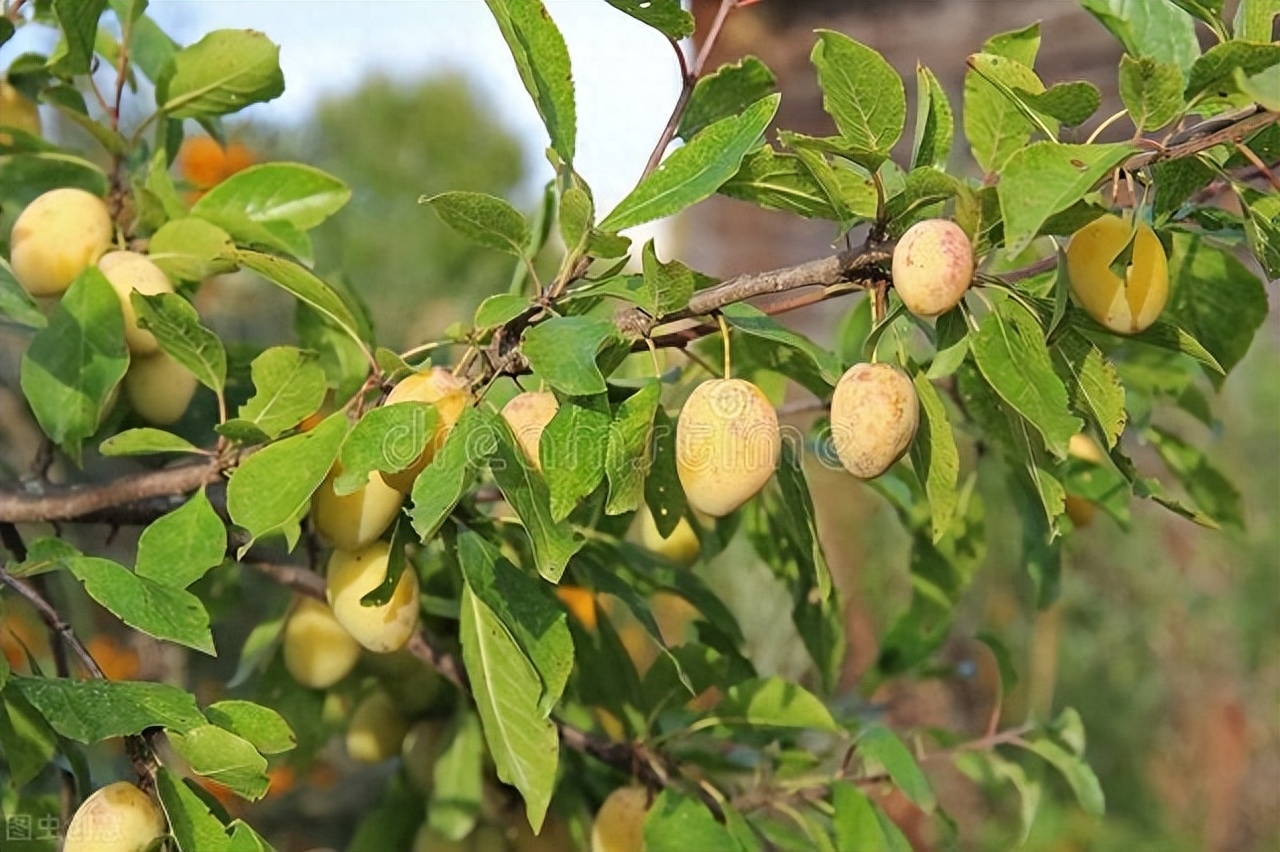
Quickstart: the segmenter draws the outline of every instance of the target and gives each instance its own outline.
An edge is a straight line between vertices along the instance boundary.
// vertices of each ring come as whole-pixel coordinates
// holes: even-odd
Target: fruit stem
[[[722,312],[716,312],[716,318],[721,331],[723,343],[723,375],[726,379],[730,378],[732,374],[731,363],[731,348],[729,327],[725,318]]]

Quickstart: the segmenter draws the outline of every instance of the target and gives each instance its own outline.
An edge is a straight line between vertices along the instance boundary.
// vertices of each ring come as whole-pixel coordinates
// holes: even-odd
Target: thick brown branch
[[[25,523],[81,519],[107,509],[159,498],[166,498],[189,493],[201,486],[218,482],[226,465],[216,462],[203,462],[154,471],[132,474],[101,484],[61,486],[35,483],[22,488],[0,488],[0,522]]]

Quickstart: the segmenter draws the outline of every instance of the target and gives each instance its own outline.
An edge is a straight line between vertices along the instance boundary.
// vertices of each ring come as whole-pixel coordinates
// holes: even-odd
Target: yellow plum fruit
[[[859,363],[847,370],[838,381],[833,395],[830,418],[832,439],[841,463],[853,475],[862,479],[876,478],[890,468],[907,450],[917,431],[919,419],[919,402],[912,381],[903,371],[889,364]]]
[[[1131,222],[1113,214],[1106,214],[1083,227],[1072,236],[1067,247],[1067,270],[1072,292],[1080,306],[1097,322],[1113,332],[1126,335],[1140,332],[1152,325],[1162,312],[1168,299],[1169,276],[1167,259],[1159,239],[1148,225],[1140,223],[1134,228]],[[1132,253],[1123,280],[1111,267],[1129,243],[1132,235]]]
[[[1092,437],[1084,433],[1077,433],[1070,438],[1068,452],[1070,456],[1096,465],[1103,464],[1106,458],[1106,454]]]
[[[893,285],[907,310],[919,317],[936,317],[952,309],[961,301],[971,282],[974,271],[973,248],[965,232],[951,220],[931,219],[916,223],[906,231],[895,247],[892,260]]]
[[[310,598],[300,601],[288,618],[283,633],[283,655],[286,668],[298,684],[315,689],[327,689],[343,679],[355,667],[360,655],[360,646],[338,622],[326,603]]]
[[[419,582],[411,564],[406,565],[388,601],[380,606],[363,606],[360,599],[383,583],[391,554],[388,543],[379,541],[355,552],[335,550],[328,561],[327,597],[336,619],[360,645],[369,650],[381,653],[396,651],[405,645],[417,627],[419,614]]]
[[[101,788],[88,797],[75,812],[68,826],[62,852],[143,852],[167,831],[166,821],[162,812],[152,799],[131,783],[116,782]]]
[[[171,425],[181,418],[188,408],[198,386],[198,381],[193,373],[164,352],[160,351],[150,355],[133,357],[122,383],[126,397],[139,417],[151,424],[159,426]]]
[[[408,729],[408,723],[392,699],[385,692],[375,691],[362,700],[353,712],[346,732],[345,743],[348,756],[356,761],[364,763],[377,763],[400,754],[402,744]]]
[[[501,411],[501,415],[509,425],[522,451],[532,467],[541,471],[540,444],[542,433],[558,411],[559,403],[554,393],[545,392],[526,392],[519,394],[508,401]]]
[[[588,589],[576,586],[558,585],[555,589],[555,593],[573,617],[589,630],[595,630],[597,625],[596,602],[595,593]]]
[[[690,395],[679,417],[676,435],[676,462],[678,475],[691,507],[713,517],[723,517],[735,510],[761,490],[775,472],[781,448],[781,438],[776,412],[761,390],[749,382],[739,379],[719,379],[703,382]]]
[[[37,106],[8,82],[0,78],[0,126],[15,128],[40,137],[42,130],[42,124]],[[0,144],[13,144],[12,134],[0,133]]]
[[[145,256],[131,251],[113,251],[102,256],[96,264],[116,292],[124,315],[126,344],[134,355],[150,355],[159,351],[159,344],[151,332],[139,327],[130,295],[135,290],[144,295],[154,295],[174,292],[173,286],[164,272]]]
[[[404,737],[401,746],[401,753],[405,771],[412,782],[424,793],[429,793],[435,783],[433,776],[435,765],[446,745],[444,738],[444,727],[441,722],[433,719],[422,719],[413,724]]]
[[[595,817],[591,834],[591,852],[643,852],[644,825],[649,804],[647,791],[640,787],[623,787],[617,789],[607,797]]]
[[[13,225],[10,242],[10,263],[15,279],[31,296],[57,296],[66,290],[73,280],[109,249],[113,235],[113,224],[106,205],[101,198],[78,188],[58,188],[40,195],[22,210]]]
[[[699,618],[699,612],[696,607],[680,595],[659,590],[650,597],[650,606],[664,644],[671,648],[684,644],[691,638],[690,634],[692,625]]]
[[[399,513],[404,498],[401,492],[388,485],[376,471],[370,473],[364,486],[349,494],[339,496],[334,489],[334,482],[343,470],[339,464],[335,464],[312,498],[312,518],[316,528],[326,539],[340,549],[351,551],[359,550],[376,541],[391,524]]]
[[[433,367],[428,370],[411,374],[400,382],[390,391],[384,404],[388,405],[411,401],[429,403],[435,407],[437,418],[435,428],[419,458],[404,470],[389,474],[380,474],[387,484],[403,493],[409,493],[418,475],[430,462],[443,444],[453,426],[472,401],[469,383],[464,379],[453,375],[450,371],[440,367]]]
[[[654,516],[648,506],[640,508],[641,541],[644,547],[673,562],[686,567],[692,565],[700,557],[701,545],[698,536],[693,527],[686,518],[681,517],[669,536],[664,538],[659,530]]]

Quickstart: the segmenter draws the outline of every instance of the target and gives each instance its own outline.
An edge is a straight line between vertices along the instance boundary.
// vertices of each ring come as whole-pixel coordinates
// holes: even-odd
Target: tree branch
[[[184,465],[160,470],[130,474],[105,483],[89,485],[52,485],[41,483],[29,483],[21,487],[0,489],[0,523],[32,523],[91,518],[108,522],[111,517],[100,514],[106,510],[186,494],[204,485],[218,482],[229,463],[216,461]]]

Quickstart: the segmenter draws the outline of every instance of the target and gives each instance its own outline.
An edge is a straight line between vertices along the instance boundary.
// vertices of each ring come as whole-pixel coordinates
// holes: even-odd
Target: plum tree
[[[558,411],[559,402],[553,393],[543,391],[520,393],[507,402],[501,410],[501,415],[508,423],[527,460],[536,470],[541,470],[540,447],[542,433]]]
[[[86,799],[75,812],[68,826],[62,852],[144,852],[167,831],[166,821],[162,812],[152,799],[131,783],[121,781],[109,784],[97,790]]]
[[[903,235],[895,247],[892,259],[893,286],[907,309],[917,316],[927,318],[938,316],[952,309],[961,301],[971,282],[974,270],[973,247],[964,231],[952,221],[944,219],[930,219],[913,224]]]
[[[338,495],[333,484],[342,471],[341,464],[335,464],[313,496],[311,516],[317,531],[338,548],[349,551],[357,551],[373,543],[384,533],[399,514],[404,497],[403,493],[385,482],[378,472],[370,472],[365,484],[349,494]]]
[[[919,420],[918,396],[910,378],[898,368],[884,363],[859,363],[848,369],[838,381],[831,402],[831,437],[841,463],[850,473],[862,479],[876,478],[890,468],[906,451],[915,435]]]
[[[10,263],[15,279],[31,296],[56,296],[64,292],[74,279],[107,250],[113,238],[113,224],[106,205],[101,198],[79,188],[59,188],[43,193],[25,207],[14,222],[10,240]]]
[[[388,694],[381,690],[376,690],[360,701],[351,716],[345,737],[347,755],[353,760],[364,763],[379,763],[399,754],[409,726],[397,704]]]
[[[723,517],[739,507],[763,488],[775,472],[781,448],[781,437],[776,412],[761,390],[750,382],[739,379],[716,379],[703,382],[691,393],[680,414],[676,434],[676,458],[677,472],[690,506],[712,517]]]
[[[329,559],[326,588],[328,600],[335,617],[360,645],[371,651],[383,653],[397,650],[405,645],[417,626],[419,611],[419,582],[411,566],[407,564],[386,604],[363,606],[361,599],[382,584],[386,576],[390,557],[390,547],[386,542],[378,541],[354,552],[336,549]]]
[[[114,251],[104,254],[97,262],[97,266],[114,289],[120,301],[125,323],[125,339],[131,353],[138,355],[150,355],[159,351],[159,343],[150,331],[140,328],[130,296],[133,290],[145,295],[154,295],[174,292],[173,285],[163,271],[145,256],[131,251]]]
[[[36,136],[42,133],[42,124],[37,106],[20,92],[6,80],[0,78],[0,126],[15,128]],[[12,135],[0,132],[0,144],[8,145],[13,143]]]
[[[283,657],[286,668],[298,683],[313,689],[327,689],[341,680],[355,668],[360,656],[360,646],[342,626],[325,603],[311,598],[300,599],[286,622],[283,633]]]
[[[190,370],[161,350],[150,355],[133,357],[123,381],[124,393],[137,415],[148,423],[159,426],[170,425],[181,418],[189,406],[198,386],[198,380]]]
[[[1141,332],[1152,325],[1164,309],[1169,293],[1168,261],[1159,239],[1149,225],[1112,214],[1105,214],[1081,228],[1071,237],[1066,251],[1068,275],[1072,292],[1080,306],[1096,321],[1113,332],[1126,335]],[[1123,279],[1112,266],[1123,267]],[[1120,260],[1127,252],[1129,256],[1127,262]]]
[[[388,405],[410,401],[430,403],[435,407],[437,418],[435,429],[419,458],[405,469],[396,473],[380,474],[389,485],[404,494],[410,491],[417,476],[435,456],[449,432],[473,399],[467,379],[452,375],[450,371],[440,367],[433,367],[427,370],[414,373],[403,379],[390,391],[384,404]]]
[[[605,800],[596,814],[591,833],[591,852],[643,852],[644,824],[649,805],[649,794],[643,787],[630,786],[616,789]]]

